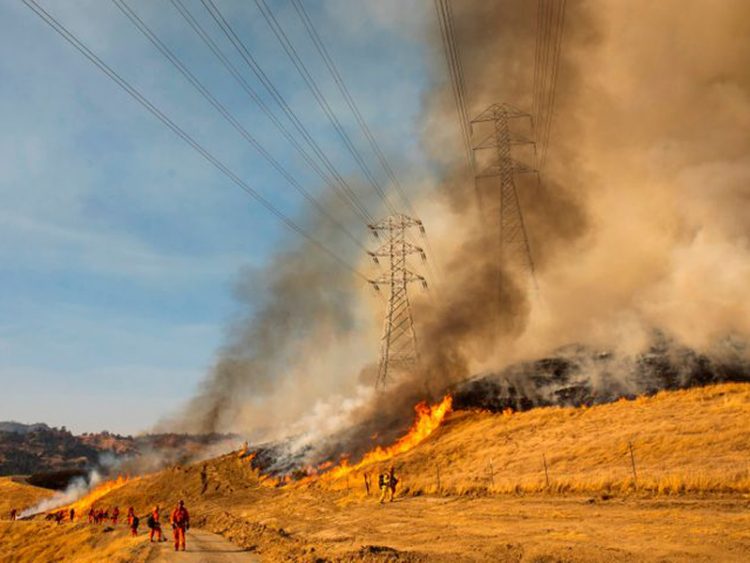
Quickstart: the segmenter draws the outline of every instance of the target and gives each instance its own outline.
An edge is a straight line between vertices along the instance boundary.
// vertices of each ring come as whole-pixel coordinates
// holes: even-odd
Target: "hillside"
[[[140,457],[156,449],[163,456],[175,461],[188,459],[199,454],[207,447],[229,440],[238,441],[235,436],[220,434],[192,435],[184,434],[146,434],[133,437],[104,432],[75,435],[65,428],[54,428],[42,423],[28,425],[12,422],[0,422],[0,475],[25,475],[41,473],[79,471],[84,472],[96,466],[103,454],[110,454],[116,457]],[[39,480],[45,482],[46,477]]]
[[[13,508],[22,509],[37,503],[46,498],[50,497],[53,493],[47,489],[31,486],[22,481],[7,477],[0,477],[0,520],[8,518],[10,510]]]
[[[364,491],[364,472],[373,475],[390,461],[344,472],[334,480],[332,473],[280,487],[253,468],[248,457],[232,453],[210,461],[174,467],[96,492],[96,506],[132,506],[143,516],[156,504],[170,508],[182,497],[192,512],[194,526],[220,534],[266,561],[699,561],[707,560],[744,561],[750,557],[748,460],[750,443],[745,425],[750,415],[750,384],[725,384],[705,388],[661,393],[651,397],[588,408],[541,408],[522,413],[454,412],[422,443],[393,459],[401,482],[397,502],[381,505]],[[85,542],[97,542],[113,561],[127,552],[134,558],[148,557],[148,549],[126,541],[121,533],[96,532],[76,524],[75,534],[95,534]],[[19,522],[5,541],[21,542],[23,526],[44,526],[40,521]],[[629,441],[633,446],[638,488],[633,483]],[[85,498],[76,508],[81,515],[89,502]],[[33,554],[33,545],[23,539],[25,552]],[[551,486],[547,489],[544,468],[545,457]]]
[[[403,477],[404,491],[411,494],[436,493],[439,471],[441,492],[452,494],[477,493],[539,492],[547,489],[544,465],[546,459],[550,491],[555,492],[626,492],[634,488],[632,465],[635,461],[638,490],[661,493],[708,492],[716,493],[750,492],[750,441],[746,424],[750,417],[750,384],[734,383],[661,393],[655,395],[590,407],[546,407],[520,413],[456,412],[424,443],[394,460]],[[361,483],[365,472],[374,473],[385,467],[385,463],[354,471],[348,476],[350,481]],[[346,479],[327,480],[321,481],[334,488],[346,487]],[[629,443],[633,449],[633,461],[630,456]]]
[[[95,448],[87,444],[67,430],[35,425],[37,427],[23,432],[12,431],[8,432],[0,432],[0,475],[27,474],[42,472],[83,469],[92,466],[97,460],[101,452]]]

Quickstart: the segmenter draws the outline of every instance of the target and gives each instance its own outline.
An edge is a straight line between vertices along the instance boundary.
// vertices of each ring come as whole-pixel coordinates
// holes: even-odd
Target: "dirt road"
[[[209,563],[261,562],[261,558],[229,542],[221,536],[197,529],[191,529],[188,533],[186,551],[175,552],[173,544],[169,536],[170,541],[159,544],[155,544],[151,554],[148,559],[148,563],[170,563],[175,561]]]

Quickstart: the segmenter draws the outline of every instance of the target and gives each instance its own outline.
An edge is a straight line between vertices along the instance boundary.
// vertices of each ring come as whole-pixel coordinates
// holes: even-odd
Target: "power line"
[[[554,57],[554,64],[552,72],[551,82],[548,105],[548,115],[542,146],[543,150],[541,160],[540,169],[543,169],[546,162],[550,137],[552,120],[554,115],[556,90],[558,77],[560,52],[564,28],[565,11],[566,1],[562,0],[558,18],[555,50]]]
[[[395,174],[366,121],[362,115],[335,63],[329,53],[301,0],[291,0],[298,14],[318,52],[325,63],[339,90],[356,119],[378,160],[401,197],[404,204],[412,215],[417,215],[402,185]],[[434,260],[435,255],[428,237],[425,234],[425,244]],[[438,279],[429,262],[427,266],[433,279]]]
[[[467,130],[470,138],[471,136],[471,126],[468,115],[465,88],[465,84],[462,59],[460,55],[459,47],[454,28],[454,24],[452,8],[452,4],[450,0],[443,0],[444,12],[445,12],[448,32],[448,37],[452,47],[454,62],[457,72],[457,78],[458,90],[461,96],[464,121],[467,125]]]
[[[318,164],[274,113],[219,48],[210,36],[180,0],[171,0],[173,5],[196,33],[238,83],[247,94],[260,108],[268,118],[300,155],[307,164],[321,179],[327,185],[338,195],[363,222],[368,223],[370,219],[365,210],[354,203],[334,180],[322,170]]]
[[[372,187],[378,194],[391,213],[396,213],[396,209],[390,201],[387,195],[375,178],[361,155],[320,90],[316,82],[302,60],[286,34],[267,5],[264,0],[256,0],[256,4],[274,34],[282,46],[285,52],[308,87],[316,101],[336,131],[338,135]]]
[[[286,101],[273,84],[229,23],[225,19],[212,0],[200,0],[213,19],[238,52],[243,60],[259,80],[296,129],[304,139],[329,172],[336,180],[349,199],[363,214],[370,223],[373,219],[354,191],[348,183],[335,168],[328,157],[312,137]]]
[[[564,26],[566,0],[538,0],[537,9],[537,35],[535,53],[535,62],[533,96],[534,127],[537,139],[540,143],[540,149],[537,153],[537,168],[541,171],[545,165],[548,152],[548,148],[554,111],[561,48]]]
[[[239,177],[181,128],[103,61],[62,24],[44,9],[34,0],[22,0],[24,4],[100,70],[161,122],[246,193],[255,200],[290,229],[306,239],[318,249],[361,278],[368,282],[368,278],[358,271],[326,246],[310,234],[279,210],[268,200]]]
[[[449,14],[446,4],[446,0],[435,0],[434,4],[439,24],[446,63],[448,67],[450,80],[460,129],[466,153],[467,164],[473,177],[476,173],[471,140],[470,123],[465,104],[465,96],[463,82],[463,75],[460,69],[456,43],[453,31],[452,21],[449,23]]]
[[[321,57],[324,61],[338,88],[355,117],[357,122],[377,157],[382,167],[398,192],[406,208],[414,215],[414,209],[401,184],[360,111],[347,86],[314,25],[301,0],[291,0],[296,11],[305,27],[307,32]]]
[[[227,109],[222,103],[218,101],[184,64],[174,54],[127,4],[124,0],[111,0],[120,10],[136,27],[180,72],[191,84],[243,137],[274,169],[324,217],[341,231],[360,248],[365,248],[352,233],[326,210],[324,206],[301,185],[239,122]]]

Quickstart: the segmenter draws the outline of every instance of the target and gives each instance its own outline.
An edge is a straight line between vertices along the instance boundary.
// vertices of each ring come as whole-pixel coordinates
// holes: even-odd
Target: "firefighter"
[[[10,513],[10,519],[11,521],[15,521],[17,516],[17,512],[18,512],[16,508],[11,508]]]
[[[388,471],[385,471],[379,474],[378,479],[378,483],[381,493],[379,501],[382,505],[388,497],[390,502],[393,502],[396,488],[398,481],[395,475],[395,469],[393,465],[391,465]]]
[[[189,514],[187,510],[184,506],[184,501],[180,500],[177,506],[172,513],[170,519],[173,531],[175,546],[175,551],[178,551],[180,547],[185,551],[186,532],[189,528]]]
[[[152,543],[154,540],[154,536],[156,536],[158,541],[167,541],[163,537],[160,522],[159,506],[155,506],[148,519],[147,524],[150,530],[149,538]]]
[[[395,475],[395,468],[392,464],[389,469],[389,478],[388,482],[390,495],[390,501],[393,502],[395,496],[396,488],[398,483],[398,479]]]
[[[92,505],[88,513],[88,524],[95,523],[96,517],[96,511],[93,505]]]
[[[75,508],[71,508],[69,511],[69,514],[70,522],[73,523],[75,518]]]
[[[388,472],[381,472],[378,476],[378,485],[381,493],[380,496],[379,503],[383,504],[386,498],[389,489],[388,476]]]
[[[120,512],[118,507],[116,505],[113,510],[112,517],[111,516],[113,526],[116,526],[119,516]]]
[[[139,523],[139,518],[133,513],[132,515],[128,517],[128,521],[131,532],[131,536],[137,536]]]
[[[132,519],[135,515],[133,506],[129,506],[127,513],[127,517],[126,515],[128,525],[132,525]]]

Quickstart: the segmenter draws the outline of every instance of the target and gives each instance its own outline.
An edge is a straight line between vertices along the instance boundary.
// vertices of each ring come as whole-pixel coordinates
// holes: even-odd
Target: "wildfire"
[[[96,486],[83,497],[63,508],[67,510],[74,508],[77,513],[82,514],[87,509],[93,505],[101,498],[111,492],[120,488],[131,480],[128,476],[119,475],[116,479],[104,482]]]
[[[429,437],[442,423],[446,415],[452,411],[452,399],[451,395],[446,395],[440,403],[430,406],[425,402],[421,402],[415,405],[416,418],[408,433],[389,447],[377,447],[366,454],[359,463],[351,466],[346,459],[328,472],[324,475],[334,479],[344,476],[369,464],[387,460],[398,454],[409,451]]]

